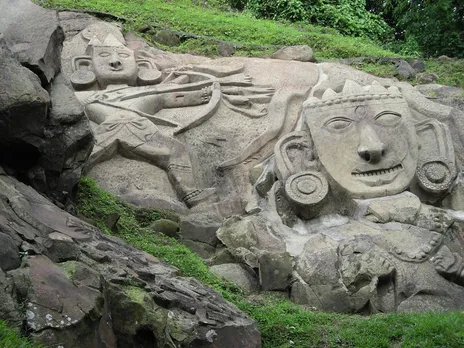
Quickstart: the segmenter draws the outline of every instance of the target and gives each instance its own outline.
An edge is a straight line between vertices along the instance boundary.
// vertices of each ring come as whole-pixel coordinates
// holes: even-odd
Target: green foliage
[[[77,205],[81,213],[94,220],[99,227],[104,227],[104,218],[106,214],[116,211],[121,214],[119,237],[131,244],[179,268],[181,275],[195,277],[218,291],[228,300],[232,302],[258,322],[264,348],[349,347],[464,347],[464,313],[434,314],[430,313],[414,314],[380,314],[367,317],[356,315],[345,315],[319,312],[306,309],[291,302],[286,296],[270,293],[264,293],[247,297],[237,288],[216,278],[201,259],[175,240],[148,233],[137,220],[138,208],[122,203],[117,197],[106,192],[98,187],[95,182],[87,178],[82,178],[79,186]],[[144,224],[151,219],[164,214],[155,210],[145,209],[142,215]],[[127,289],[135,298],[139,295],[135,289]],[[111,233],[105,228],[105,233]]]
[[[386,10],[384,16],[389,16],[393,18],[397,33],[409,40],[413,39],[417,42],[421,49],[423,54],[428,57],[436,57],[440,55],[446,55],[454,57],[464,57],[464,2],[460,0],[385,0]]]
[[[392,38],[393,30],[385,23],[381,17],[366,10],[366,0],[248,0],[243,7],[244,0],[240,2],[240,6],[235,8],[245,8],[259,18],[270,18],[276,20],[282,20],[310,22],[317,25],[335,28],[343,34],[352,36],[367,37],[376,40],[388,40]],[[230,4],[233,8],[236,0],[231,0]]]
[[[426,71],[431,72],[435,72],[439,77],[437,83],[439,84],[452,86],[464,88],[464,59],[452,61],[446,61],[444,62],[430,59],[425,61]]]
[[[0,347],[5,348],[39,348],[41,347],[32,343],[26,338],[20,336],[17,331],[9,327],[5,321],[0,320]]]
[[[140,28],[148,26],[154,22],[162,26],[198,35],[207,36],[214,39],[182,39],[181,45],[175,48],[161,47],[176,52],[201,54],[209,56],[218,55],[217,50],[218,43],[215,39],[223,40],[239,44],[236,55],[243,55],[264,56],[284,45],[310,45],[316,53],[317,58],[343,58],[357,56],[395,56],[393,52],[381,48],[370,40],[343,36],[333,29],[315,26],[303,23],[277,23],[271,20],[253,18],[246,13],[225,12],[193,4],[191,0],[139,0],[135,1],[113,0],[40,0],[46,6],[56,8],[81,9],[101,11],[133,19],[135,21],[125,22],[125,29],[136,31]],[[156,46],[150,34],[145,34],[144,38]]]

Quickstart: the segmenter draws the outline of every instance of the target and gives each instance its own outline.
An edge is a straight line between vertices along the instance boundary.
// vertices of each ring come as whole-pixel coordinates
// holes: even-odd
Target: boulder
[[[235,51],[234,45],[230,43],[224,42],[218,45],[218,52],[220,56],[225,57],[230,57],[234,55]]]
[[[225,264],[211,266],[210,269],[214,274],[223,279],[227,281],[236,285],[242,289],[247,293],[255,292],[259,290],[259,286],[258,281],[255,274],[252,270],[248,269],[241,265],[233,263]]]
[[[180,232],[182,239],[187,240],[204,243],[214,247],[216,246],[218,241],[216,236],[216,232],[221,225],[222,221],[221,217],[215,213],[202,213],[200,214],[192,214],[182,217],[180,223]]]
[[[164,30],[158,30],[153,38],[154,40],[155,41],[163,45],[174,47],[180,45],[180,40],[178,36],[171,30],[166,29]]]
[[[5,272],[19,267],[21,263],[20,255],[18,246],[14,242],[12,238],[8,235],[0,232],[0,246],[1,244],[0,253],[0,269]]]
[[[285,252],[286,253],[265,253],[260,256],[258,261],[259,265],[259,278],[261,289],[265,291],[270,290],[286,290],[290,285],[292,278],[292,258],[289,253]]]
[[[0,232],[0,240],[3,246],[0,253],[0,265],[8,271],[8,278],[0,268],[0,316],[15,326],[24,328],[35,342],[48,346],[62,345],[73,348],[86,346],[93,347],[179,346],[190,347],[261,347],[260,336],[256,323],[234,306],[223,299],[220,294],[206,287],[195,279],[178,277],[176,269],[162,263],[153,256],[134,249],[117,238],[105,236],[96,228],[61,210],[31,188],[6,175],[0,175]],[[29,254],[19,253],[18,244],[29,245]],[[2,262],[6,256],[9,263]]]
[[[165,219],[160,219],[155,221],[149,226],[152,231],[161,233],[169,237],[175,238],[179,238],[179,224],[176,222],[171,220]]]
[[[425,72],[417,74],[416,79],[419,84],[428,84],[433,83],[439,79],[439,77],[436,73],[430,72]]]
[[[59,23],[56,11],[45,9],[38,6],[27,0],[0,0],[0,31],[3,35],[8,46],[22,64],[36,73],[40,78],[44,86],[48,84],[60,70],[61,58],[60,59],[64,36],[63,31]]]
[[[292,60],[304,62],[316,62],[312,48],[306,45],[300,45],[296,46],[290,46],[284,47],[280,49],[271,55],[271,58],[285,60]]]
[[[0,162],[24,181],[29,183],[40,191],[48,194],[59,201],[63,201],[70,194],[80,178],[83,165],[90,153],[93,143],[93,137],[88,120],[85,116],[82,107],[63,79],[59,75],[50,87],[50,94],[42,87],[37,76],[28,69],[22,66],[16,61],[4,42],[0,40],[0,100]]]
[[[411,61],[410,60],[409,64],[415,71],[415,72],[419,73],[424,71],[425,69],[425,65],[424,60],[420,59],[415,59]]]
[[[395,64],[395,67],[397,74],[405,79],[407,79],[415,76],[416,71],[409,64],[409,63],[403,60],[400,60],[399,62]]]

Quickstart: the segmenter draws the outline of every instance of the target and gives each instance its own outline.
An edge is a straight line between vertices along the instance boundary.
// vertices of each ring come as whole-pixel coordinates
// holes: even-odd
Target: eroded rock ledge
[[[0,287],[5,290],[0,294],[0,312],[3,318],[21,327],[33,337],[35,341],[52,346],[64,342],[67,347],[261,347],[260,336],[255,322],[247,317],[237,308],[223,299],[221,295],[192,278],[179,277],[175,268],[166,265],[150,255],[137,250],[117,239],[104,235],[94,227],[61,210],[31,188],[9,176],[0,174],[0,239],[2,246],[0,253]]]

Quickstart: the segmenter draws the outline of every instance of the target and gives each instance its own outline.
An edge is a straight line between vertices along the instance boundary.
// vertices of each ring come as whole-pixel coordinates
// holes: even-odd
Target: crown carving
[[[351,80],[346,80],[343,90],[339,93],[335,92],[333,89],[329,88],[325,91],[321,99],[315,97],[311,97],[306,100],[303,106],[305,108],[314,108],[327,107],[339,104],[346,103],[362,102],[371,100],[394,99],[403,99],[401,93],[397,87],[393,86],[386,88],[376,81],[375,81],[370,85],[366,86],[362,86]]]

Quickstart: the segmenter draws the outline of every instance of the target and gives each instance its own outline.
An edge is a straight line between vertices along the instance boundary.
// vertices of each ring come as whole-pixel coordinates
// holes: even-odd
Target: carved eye
[[[378,124],[386,126],[392,126],[397,124],[401,119],[401,114],[394,112],[388,111],[378,114],[375,118],[375,120]]]
[[[98,55],[101,57],[106,57],[110,56],[110,53],[106,52],[102,52]]]
[[[342,117],[338,117],[330,120],[326,122],[324,126],[331,130],[337,131],[342,130],[347,128],[351,125],[353,121],[350,119]]]
[[[121,52],[117,54],[119,55],[118,56],[122,58],[128,58],[129,56],[129,54]]]

